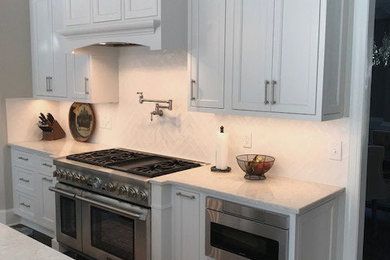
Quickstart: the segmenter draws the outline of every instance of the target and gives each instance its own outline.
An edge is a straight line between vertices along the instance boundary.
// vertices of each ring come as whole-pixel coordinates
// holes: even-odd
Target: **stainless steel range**
[[[72,155],[53,161],[57,167],[54,175],[59,182],[51,190],[56,192],[56,226],[57,240],[61,245],[80,252],[88,256],[98,259],[133,259],[137,260],[150,259],[150,186],[147,180],[151,178],[200,166],[200,163],[175,158],[121,149],[104,150]]]

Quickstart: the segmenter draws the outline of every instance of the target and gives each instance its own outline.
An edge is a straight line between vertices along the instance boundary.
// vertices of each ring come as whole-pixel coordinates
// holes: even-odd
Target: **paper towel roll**
[[[227,169],[228,165],[227,166],[228,158],[228,141],[229,137],[228,134],[227,134],[223,132],[223,128],[221,126],[221,133],[220,131],[217,135],[216,155],[216,168],[222,170],[223,170]]]

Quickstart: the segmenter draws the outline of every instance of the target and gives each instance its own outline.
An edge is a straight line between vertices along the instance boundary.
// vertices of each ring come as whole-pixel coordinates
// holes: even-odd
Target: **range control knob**
[[[140,191],[138,194],[139,198],[143,201],[146,201],[148,198],[148,192],[144,190],[145,191]]]
[[[58,172],[57,176],[60,180],[61,179],[65,178],[65,171],[61,169],[59,169]]]
[[[101,185],[101,179],[97,177],[90,177],[92,178],[88,178],[87,185],[95,189],[99,188]]]
[[[134,198],[136,198],[138,194],[139,191],[138,190],[136,187],[130,187],[128,191],[128,196]]]
[[[116,188],[115,184],[110,182],[111,183],[107,183],[102,186],[102,189],[106,191],[112,192],[116,190]]]
[[[80,178],[81,178],[80,174],[76,173],[73,175],[73,180],[78,183],[80,183]]]
[[[119,189],[119,193],[120,195],[124,195],[128,193],[128,188],[127,187],[123,185],[124,186],[120,186]]]
[[[80,174],[80,178],[79,183],[84,184],[88,181],[87,180],[85,176],[81,175]]]
[[[66,170],[64,176],[66,180],[72,180],[73,176],[73,172],[72,172],[68,170]]]
[[[53,172],[53,177],[58,177],[60,170],[58,170],[58,169]]]

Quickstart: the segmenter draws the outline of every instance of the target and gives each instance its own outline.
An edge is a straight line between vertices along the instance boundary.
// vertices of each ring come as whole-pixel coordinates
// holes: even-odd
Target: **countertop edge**
[[[20,148],[21,149],[30,151],[35,152],[37,152],[45,155],[49,155],[50,157],[57,158],[57,155],[54,154],[49,152],[36,149],[30,148],[32,147],[23,146],[22,144],[14,143],[8,143],[7,145],[10,147]],[[38,140],[37,142],[39,142]]]
[[[328,195],[301,208],[293,208],[271,203],[266,202],[259,200],[247,197],[236,195],[231,193],[223,192],[216,190],[202,187],[181,182],[173,181],[156,181],[152,179],[148,179],[151,184],[162,186],[171,185],[175,185],[186,188],[199,191],[208,193],[210,195],[217,195],[222,196],[227,199],[231,199],[235,200],[235,202],[251,204],[251,205],[268,210],[275,211],[279,211],[280,213],[289,214],[302,215],[313,209],[318,207],[329,201],[336,198],[345,193],[345,187],[339,187],[339,189]]]

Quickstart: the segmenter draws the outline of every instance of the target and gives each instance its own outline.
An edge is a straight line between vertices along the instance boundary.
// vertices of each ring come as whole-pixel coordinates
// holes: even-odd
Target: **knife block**
[[[50,132],[44,132],[43,130],[43,135],[42,140],[51,141],[60,139],[64,138],[66,134],[65,133],[64,131],[57,121],[55,120],[51,125],[50,124],[48,125],[52,127],[52,131]]]

